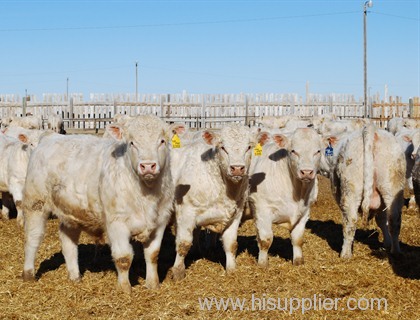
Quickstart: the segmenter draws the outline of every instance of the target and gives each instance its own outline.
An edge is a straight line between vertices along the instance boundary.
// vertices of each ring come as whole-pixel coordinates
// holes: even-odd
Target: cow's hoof
[[[146,288],[154,290],[152,289],[159,289],[160,286],[159,281],[160,280],[151,279],[153,280],[147,280],[147,278],[145,284]]]
[[[185,268],[175,267],[173,267],[172,270],[172,279],[175,281],[179,281],[185,278],[186,273],[185,272]]]
[[[347,260],[351,259],[352,257],[352,253],[350,252],[344,252],[342,251],[340,255],[340,258]]]
[[[119,286],[119,287],[123,292],[127,294],[131,294],[132,292],[132,288],[130,284],[131,283],[121,283]]]
[[[293,260],[293,265],[296,266],[303,265],[304,263],[304,258],[302,257],[298,258],[297,258]]]
[[[22,277],[24,281],[35,281],[34,271],[32,270],[24,270],[22,274]]]

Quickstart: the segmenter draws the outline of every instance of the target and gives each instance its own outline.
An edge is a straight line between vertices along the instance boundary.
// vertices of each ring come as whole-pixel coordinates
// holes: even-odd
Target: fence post
[[[289,114],[295,115],[295,98],[293,97],[291,102],[290,103],[290,112]]]
[[[163,118],[164,111],[163,110],[163,96],[161,93],[160,98],[160,117]]]
[[[248,106],[249,108],[248,103],[248,97],[249,96],[245,95],[245,125],[247,125],[248,127],[249,123],[248,114],[249,111]]]
[[[74,128],[74,110],[73,101],[73,97],[71,97],[69,101],[69,128]]]
[[[165,118],[166,116],[169,120],[171,117],[171,101],[172,103],[170,96],[170,94],[168,94],[168,104],[167,109],[165,113]],[[175,102],[176,104],[176,100],[175,98]]]
[[[205,118],[206,114],[205,109],[206,108],[204,98],[204,94],[201,95],[202,102],[201,119],[201,128],[205,128],[206,119]]]
[[[416,115],[414,113],[414,107],[413,98],[410,98],[409,101],[409,116],[412,117],[416,117]]]
[[[22,97],[22,117],[25,117],[26,115],[26,113],[27,101],[25,96],[23,99]]]

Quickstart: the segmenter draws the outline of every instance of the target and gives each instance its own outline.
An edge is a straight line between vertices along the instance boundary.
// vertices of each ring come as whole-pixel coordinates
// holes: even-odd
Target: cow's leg
[[[262,209],[256,208],[255,212],[256,216],[255,223],[257,231],[257,235],[259,251],[258,260],[258,264],[263,267],[268,267],[268,251],[272,244],[273,240],[272,221],[270,215],[262,216],[261,213],[265,211],[271,213],[268,209]]]
[[[24,217],[22,207],[22,200],[15,200],[15,204],[17,212],[17,216],[16,221],[17,219],[17,224],[21,227],[25,226],[24,225]]]
[[[166,224],[162,223],[158,227],[153,234],[153,238],[148,241],[148,242],[144,244],[144,255],[146,263],[146,287],[150,289],[156,289],[159,287],[158,264],[158,258],[165,229],[166,229]]]
[[[378,226],[381,230],[383,235],[383,246],[388,249],[391,247],[391,239],[388,227],[387,220],[387,214],[385,211],[381,210],[375,215],[375,219]]]
[[[343,220],[343,244],[341,252],[340,257],[344,259],[350,259],[352,256],[352,248],[355,234],[356,230],[357,217],[358,213],[355,202],[349,199],[347,207],[346,205],[342,210]]]
[[[230,272],[234,270],[236,266],[236,254],[238,246],[237,239],[237,233],[241,219],[242,215],[242,209],[240,212],[235,218],[228,228],[223,232],[222,236],[222,240],[224,249],[226,256],[226,272]]]
[[[304,234],[306,223],[309,217],[309,210],[306,214],[305,212],[302,218],[301,218],[297,224],[296,224],[291,232],[291,240],[293,248],[293,265],[300,265],[304,263],[304,260],[302,250]]]
[[[176,237],[176,258],[172,269],[173,275],[173,280],[182,280],[185,276],[185,259],[192,245],[193,237],[193,231],[196,226],[195,223],[195,215],[193,211],[189,212],[190,211],[184,209],[177,214]]]
[[[131,245],[129,241],[131,237],[131,233],[126,224],[120,221],[116,220],[109,223],[107,227],[107,233],[109,241],[111,248],[112,255],[118,274],[118,282],[120,287],[123,291],[127,293],[131,293],[131,285],[129,279],[129,272],[130,268],[133,258],[133,250]]]
[[[78,261],[78,242],[81,234],[81,230],[77,228],[71,228],[62,223],[61,222],[59,229],[59,235],[61,242],[62,248],[62,252],[64,256],[69,277],[70,280],[75,281],[80,281],[81,280]]]
[[[10,212],[9,208],[2,203],[1,213],[2,219],[8,220],[9,218],[9,210]],[[2,201],[4,201],[4,198],[2,198]]]
[[[401,218],[403,202],[404,200],[403,195],[403,191],[399,191],[390,204],[390,206],[387,212],[388,226],[391,238],[391,253],[397,255],[401,253],[399,242],[399,237],[401,226]]]
[[[24,225],[25,232],[24,267],[22,276],[24,281],[30,281],[35,279],[35,274],[34,269],[36,254],[44,235],[45,231],[45,227],[47,219],[47,215],[42,212],[38,211],[25,211],[26,216],[25,227]]]
[[[16,179],[11,179],[10,186],[10,194],[12,195],[15,205],[17,212],[17,217],[16,219],[19,226],[23,227],[24,221],[24,219],[22,207],[22,201],[23,195],[22,193],[23,189],[24,181],[20,181]]]
[[[9,205],[11,198],[10,194],[7,192],[2,192],[2,201],[1,214],[2,218],[8,220],[9,218],[9,214],[10,210],[8,206],[6,205]]]

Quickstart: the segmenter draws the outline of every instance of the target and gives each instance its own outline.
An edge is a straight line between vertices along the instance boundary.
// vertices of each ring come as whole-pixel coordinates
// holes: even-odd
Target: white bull
[[[237,247],[237,231],[243,212],[248,186],[248,171],[250,164],[252,151],[255,144],[255,136],[248,127],[233,124],[224,127],[220,132],[203,131],[203,139],[197,140],[179,149],[174,149],[173,152],[178,152],[177,163],[178,173],[174,173],[176,181],[175,203],[176,221],[176,258],[173,268],[173,274],[175,281],[185,277],[185,258],[191,247],[193,238],[193,230],[197,227],[204,227],[211,231],[221,234],[221,238],[226,256],[226,272],[234,269],[236,264],[235,259]]]
[[[45,132],[38,130],[30,130],[18,127],[13,127],[6,129],[5,133],[0,133],[0,190],[3,194],[2,198],[4,201],[6,193],[9,193],[13,198],[17,211],[17,221],[19,225],[23,226],[22,199],[23,190],[25,182],[28,164],[30,155],[37,146],[40,138]],[[9,217],[9,209],[3,201],[1,213],[3,218],[8,219]]]
[[[289,229],[293,248],[293,265],[301,265],[304,261],[302,252],[303,238],[306,223],[309,218],[311,204],[316,200],[318,191],[318,182],[316,176],[320,164],[322,141],[318,134],[312,128],[300,129],[288,136],[282,135],[272,135],[273,142],[264,145],[262,154],[253,165],[250,186],[250,206],[255,220],[259,250],[258,264],[266,267],[268,263],[268,252],[273,240],[272,223],[280,224]],[[263,133],[259,142],[267,141],[267,134]]]
[[[356,131],[350,134],[329,137],[325,140],[333,150],[330,160],[321,163],[328,164],[323,168],[330,176],[332,190],[343,214],[343,235],[344,241],[340,256],[346,258],[352,258],[352,246],[356,229],[356,224],[359,210],[363,212],[363,218],[365,222],[374,217],[384,236],[384,246],[391,249],[391,253],[399,254],[400,250],[398,239],[401,225],[401,213],[403,202],[404,179],[406,166],[403,152],[395,138],[391,133],[378,129],[373,125],[368,125],[364,129]]]
[[[35,256],[43,236],[48,215],[52,211],[60,220],[60,238],[70,280],[78,280],[80,276],[77,245],[81,230],[99,238],[106,237],[110,245],[113,259],[117,268],[119,285],[125,292],[132,292],[128,276],[133,257],[133,250],[129,242],[132,237],[143,243],[146,266],[146,287],[157,288],[159,284],[157,269],[157,260],[164,231],[170,217],[174,190],[171,175],[168,142],[168,126],[155,116],[139,116],[120,125],[109,125],[107,130],[114,139],[103,139],[86,135],[69,136],[57,135],[43,138],[30,159],[23,200],[23,206],[25,217],[25,258],[23,274],[24,280],[34,280],[34,268]]]
[[[28,129],[38,129],[38,130],[42,129],[42,120],[40,117],[36,116],[32,116],[20,117],[11,116],[9,117],[3,118],[1,122],[2,128],[2,129],[10,127],[20,127]]]

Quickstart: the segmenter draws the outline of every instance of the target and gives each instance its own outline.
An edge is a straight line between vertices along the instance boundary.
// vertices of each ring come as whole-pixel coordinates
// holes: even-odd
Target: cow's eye
[[[131,145],[133,148],[134,144],[132,140],[130,143],[130,147]]]
[[[249,146],[248,147],[247,151],[251,150],[252,146],[251,145]]]
[[[165,144],[165,140],[163,138],[160,142],[161,144]]]
[[[225,148],[226,147],[222,146],[221,149],[228,154],[228,153]]]

